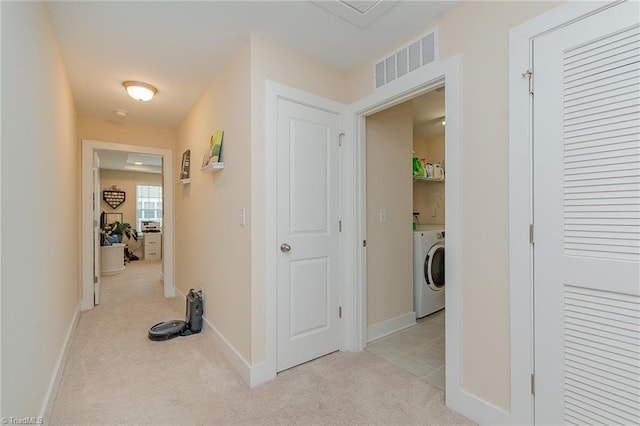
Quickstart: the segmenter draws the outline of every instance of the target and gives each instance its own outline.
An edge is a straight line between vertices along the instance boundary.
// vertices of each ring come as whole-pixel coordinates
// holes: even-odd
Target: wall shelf
[[[191,179],[189,178],[187,179],[180,179],[178,183],[181,184],[187,184],[191,183]]]
[[[444,178],[435,178],[419,176],[413,176],[413,180],[414,182],[418,181],[431,182],[444,182]]]
[[[211,163],[204,167],[200,169],[201,172],[206,173],[211,173],[218,170],[224,169],[224,162],[218,162],[214,163]]]

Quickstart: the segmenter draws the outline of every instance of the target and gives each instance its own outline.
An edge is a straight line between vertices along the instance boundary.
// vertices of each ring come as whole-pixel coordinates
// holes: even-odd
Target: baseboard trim
[[[415,312],[411,312],[371,325],[367,327],[367,343],[412,326],[416,324],[416,319]]]
[[[203,317],[205,326],[205,330],[209,332],[204,334],[211,337],[216,344],[221,350],[234,369],[241,377],[247,385],[250,385],[251,367],[244,358],[204,316]]]
[[[69,326],[55,366],[53,372],[51,379],[40,410],[39,416],[44,419],[45,423],[48,423],[57,394],[64,369],[65,368],[72,340],[74,335],[79,321],[80,309],[80,304],[78,304],[76,308]]]
[[[446,405],[454,411],[459,413],[468,418],[481,425],[513,425],[515,420],[512,414],[504,409],[480,398],[462,389],[458,388],[458,392],[447,392]]]
[[[218,348],[220,348],[225,357],[247,385],[251,387],[251,367],[240,353],[235,348],[232,344],[228,342],[224,336],[209,322],[205,315],[203,315],[203,331],[206,336],[212,339]],[[184,304],[186,302],[186,295],[184,294],[176,287],[176,292],[181,298]]]

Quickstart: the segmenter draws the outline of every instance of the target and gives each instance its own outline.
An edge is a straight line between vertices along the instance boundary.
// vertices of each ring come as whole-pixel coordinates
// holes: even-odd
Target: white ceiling
[[[140,173],[151,173],[158,174],[162,173],[162,156],[157,156],[144,154],[132,153],[121,151],[106,151],[98,151],[100,165],[100,169],[124,171]]]
[[[79,114],[107,120],[154,125],[170,128],[176,127],[210,85],[216,73],[248,39],[250,33],[303,52],[312,57],[342,69],[348,69],[365,60],[385,55],[387,48],[407,35],[417,31],[459,2],[455,1],[398,1],[390,7],[386,2],[349,1],[350,6],[333,0],[346,9],[359,11],[358,23],[349,22],[347,17],[318,6],[316,1],[84,1],[49,1],[47,3],[70,81]],[[158,94],[152,102],[140,103],[128,97],[121,84],[126,80],[142,80],[158,87]],[[127,118],[116,117],[114,110],[128,111]]]
[[[445,116],[445,88],[441,87],[412,100],[413,110],[413,125],[414,135],[419,138],[426,139],[432,138],[445,133],[445,127],[441,124]]]

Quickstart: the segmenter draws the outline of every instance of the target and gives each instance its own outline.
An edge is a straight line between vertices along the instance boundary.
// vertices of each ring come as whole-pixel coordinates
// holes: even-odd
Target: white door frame
[[[461,389],[461,362],[462,338],[461,321],[462,243],[460,224],[461,205],[460,192],[460,125],[461,119],[460,102],[460,56],[454,56],[444,60],[430,64],[400,79],[386,85],[372,94],[350,106],[348,116],[352,118],[353,138],[351,157],[353,161],[346,171],[353,183],[354,196],[346,206],[347,216],[355,218],[353,237],[347,242],[349,251],[353,253],[353,262],[345,261],[349,265],[354,265],[353,270],[346,271],[345,280],[356,283],[349,289],[351,304],[347,304],[353,312],[352,325],[347,346],[348,350],[361,350],[366,346],[367,328],[367,307],[366,251],[362,243],[366,238],[366,117],[373,114],[416,97],[445,85],[445,115],[447,119],[447,128],[445,134],[445,155],[447,167],[445,226],[447,235],[447,261],[445,266],[447,281],[445,297],[446,314],[446,402],[449,407],[464,414],[470,412],[468,408],[472,397]]]
[[[594,2],[572,1],[528,21],[512,29],[509,38],[509,187],[510,299],[511,397],[511,421],[515,424],[533,424],[534,397],[531,393],[531,375],[534,371],[533,346],[533,291],[534,287],[533,272],[533,248],[530,242],[529,228],[533,218],[533,187],[532,164],[533,134],[532,99],[529,93],[529,84],[526,72],[532,69],[533,42],[537,37],[603,10],[619,2]]]
[[[166,220],[163,221],[163,267],[164,297],[171,297],[175,296],[174,279],[173,226],[173,166],[172,150],[106,142],[82,139],[82,188],[81,192],[82,226],[82,290],[81,309],[86,311],[94,308],[93,259],[93,156],[95,151],[122,151],[161,156],[163,160],[163,192],[164,202],[163,215]]]
[[[265,360],[251,367],[250,386],[255,386],[276,377],[276,269],[277,243],[275,231],[276,215],[276,166],[275,158],[277,135],[277,99],[282,98],[341,114],[346,118],[342,123],[343,131],[341,158],[341,192],[340,196],[342,228],[340,247],[341,255],[341,304],[343,311],[341,330],[341,350],[360,351],[366,346],[366,253],[361,242],[366,239],[366,217],[365,122],[367,116],[418,96],[446,83],[445,106],[447,118],[446,147],[447,168],[446,215],[447,241],[447,290],[446,294],[447,378],[447,405],[457,411],[465,413],[464,405],[473,397],[462,391],[460,376],[461,329],[460,292],[461,275],[460,200],[460,56],[454,56],[446,60],[430,64],[401,79],[388,84],[374,93],[347,107],[339,103],[271,81],[266,81],[266,96],[265,197],[266,219],[265,248]]]

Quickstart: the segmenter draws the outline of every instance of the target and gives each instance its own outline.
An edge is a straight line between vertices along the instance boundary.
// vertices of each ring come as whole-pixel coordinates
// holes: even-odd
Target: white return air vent
[[[374,77],[374,88],[378,89],[383,86],[416,70],[439,59],[438,48],[438,28],[436,27],[406,45],[398,50],[376,61],[373,67]]]

